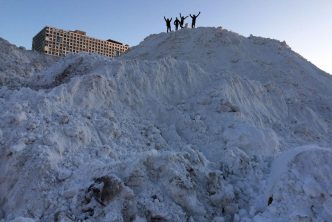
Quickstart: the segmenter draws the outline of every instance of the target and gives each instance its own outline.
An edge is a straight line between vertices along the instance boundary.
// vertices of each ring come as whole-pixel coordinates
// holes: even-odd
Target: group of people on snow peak
[[[180,19],[176,18],[174,22],[176,32],[179,28],[179,25],[182,28],[184,28],[184,23],[185,19],[189,16],[182,16],[180,12]],[[167,32],[171,32],[171,26],[172,18],[165,18],[165,16],[164,15],[164,19],[166,23],[167,28]],[[192,18],[192,23],[191,28],[195,28],[196,22],[197,17],[199,16],[201,12],[199,12],[196,16],[195,14],[191,15],[192,14],[188,15]]]

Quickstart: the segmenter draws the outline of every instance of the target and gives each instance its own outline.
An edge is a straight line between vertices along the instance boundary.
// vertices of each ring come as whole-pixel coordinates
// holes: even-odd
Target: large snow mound
[[[57,57],[46,56],[42,54],[32,51],[28,51],[21,47],[19,48],[5,40],[0,37],[0,50],[1,48],[0,57],[0,86],[14,87],[19,86],[26,84],[31,81],[31,77],[35,74],[43,70],[50,65],[56,61],[57,61]]]
[[[0,219],[7,221],[216,221],[328,221],[331,216],[332,202],[332,167],[331,160],[332,78],[291,50],[284,42],[252,36],[247,38],[221,28],[196,28],[148,36],[140,45],[131,49],[126,55],[113,59],[86,53],[68,56],[43,70],[26,77],[22,74],[19,84],[4,82],[0,89]],[[18,69],[26,67],[23,61],[17,64]]]

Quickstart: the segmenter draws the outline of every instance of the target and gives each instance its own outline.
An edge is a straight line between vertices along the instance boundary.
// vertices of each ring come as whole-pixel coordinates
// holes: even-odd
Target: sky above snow
[[[197,21],[197,26],[221,26],[245,36],[253,35],[285,40],[294,50],[325,71],[332,74],[332,0],[280,0],[276,1],[256,0],[183,0],[179,1],[173,0],[166,1],[146,0],[137,1],[129,0],[61,0],[54,1],[36,0],[0,0],[0,37],[4,38],[12,43],[31,49],[32,37],[47,25],[69,30],[79,29],[86,31],[89,36],[104,39],[111,38],[132,45],[136,45],[148,35],[165,31],[163,16],[175,18],[179,13],[186,14],[192,13],[196,14],[201,11],[201,15]]]

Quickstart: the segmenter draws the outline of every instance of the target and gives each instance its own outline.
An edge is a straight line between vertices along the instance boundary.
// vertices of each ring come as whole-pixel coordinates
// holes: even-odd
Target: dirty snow
[[[296,53],[284,42],[253,36],[245,37],[219,27],[211,28],[183,29],[177,32],[156,34],[148,37],[140,44],[121,57],[113,59],[93,54],[84,53],[68,56],[59,60],[16,48],[4,40],[0,41],[0,217],[0,221],[24,222],[37,221],[197,221],[237,221],[241,222],[262,221],[329,221],[332,216],[332,167],[331,161],[332,78]]]

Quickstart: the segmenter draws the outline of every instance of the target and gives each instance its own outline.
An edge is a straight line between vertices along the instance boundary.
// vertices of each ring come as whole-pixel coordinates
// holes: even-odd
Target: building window
[[[58,36],[56,38],[56,42],[58,43],[62,43],[62,37]]]

